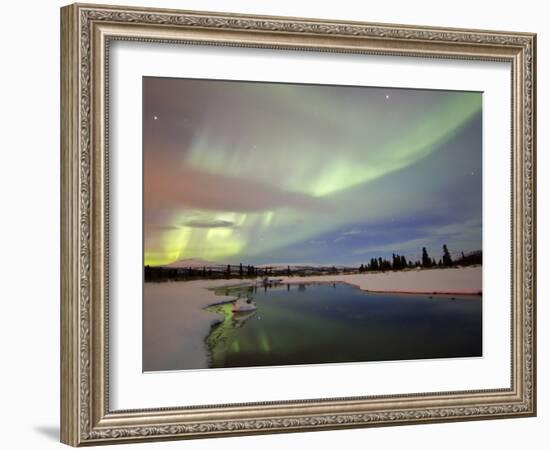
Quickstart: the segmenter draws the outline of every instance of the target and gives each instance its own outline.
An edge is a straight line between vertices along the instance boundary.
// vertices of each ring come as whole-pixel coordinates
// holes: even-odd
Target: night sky
[[[192,258],[224,263],[263,264],[365,264],[372,258],[397,253],[418,260],[423,246],[438,260],[444,242],[453,254],[481,249],[482,194],[482,94],[466,92],[158,78],[143,78],[144,222],[144,264],[156,265]]]

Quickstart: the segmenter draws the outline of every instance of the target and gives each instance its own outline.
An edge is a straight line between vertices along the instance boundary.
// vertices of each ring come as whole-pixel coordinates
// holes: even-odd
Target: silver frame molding
[[[536,415],[536,211],[535,132],[536,35],[529,33],[457,29],[230,14],[78,4],[61,8],[61,417],[61,441],[74,446],[154,440],[304,431],[344,428],[532,416]],[[320,399],[197,407],[185,406],[169,409],[113,411],[109,408],[108,369],[108,127],[108,70],[109,44],[114,40],[124,40],[368,54],[401,55],[429,58],[507,61],[512,67],[511,103],[512,210],[511,387],[504,389],[329,399]]]

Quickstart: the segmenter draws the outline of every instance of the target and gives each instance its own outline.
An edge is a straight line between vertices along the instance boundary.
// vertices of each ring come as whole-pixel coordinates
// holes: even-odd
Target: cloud
[[[480,231],[482,226],[482,221],[478,218],[473,218],[463,222],[453,223],[442,225],[435,225],[423,228],[421,231],[427,233],[437,236],[458,237],[462,237],[473,234],[480,235]]]
[[[183,223],[182,226],[193,228],[236,228],[235,222],[227,220],[216,220],[206,221],[194,220],[190,220],[190,221]]]
[[[356,249],[351,252],[357,255],[376,253],[387,253],[394,252],[398,253],[409,252],[419,253],[422,247],[433,248],[440,248],[441,243],[447,243],[451,245],[459,245],[463,248],[450,248],[451,253],[469,249],[476,250],[481,247],[481,221],[475,217],[461,222],[428,226],[417,229],[414,233],[421,233],[424,237],[416,237],[412,239],[393,242]]]
[[[346,231],[341,234],[344,236],[348,236],[357,235],[362,233],[362,230],[355,228],[352,229],[347,231]]]
[[[180,229],[180,227],[176,226],[168,225],[148,224],[144,224],[144,226],[147,230],[164,231],[171,231]]]
[[[432,241],[428,238],[419,238],[410,240],[397,242],[376,246],[368,247],[360,249],[356,249],[352,251],[353,254],[358,255],[371,253],[376,252],[401,252],[415,249],[419,249],[427,245]]]
[[[332,242],[335,243],[345,241],[354,236],[365,233],[364,232],[364,231],[360,229],[356,228],[351,229],[340,233],[340,235],[333,239]]]
[[[312,240],[310,240],[309,243],[313,245],[322,245],[326,244],[326,240],[316,239]]]

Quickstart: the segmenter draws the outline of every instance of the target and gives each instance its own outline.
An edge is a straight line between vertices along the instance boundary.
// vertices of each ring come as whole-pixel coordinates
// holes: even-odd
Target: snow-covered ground
[[[171,370],[189,368],[206,368],[208,363],[208,354],[205,339],[209,333],[211,326],[223,318],[202,308],[217,303],[234,300],[235,298],[215,295],[209,288],[232,286],[243,283],[242,279],[230,279],[228,280],[200,280],[180,282],[145,283],[143,301],[143,367],[145,371],[158,370]]]
[[[379,292],[443,294],[455,294],[459,295],[470,294],[476,295],[482,291],[482,266],[474,267],[421,270],[417,270],[363,274],[335,275],[325,275],[305,277],[286,277],[282,278],[282,283],[344,282],[356,286],[364,291]]]
[[[144,295],[143,328],[144,333],[143,346],[144,367],[145,371],[207,368],[208,364],[208,353],[205,341],[212,325],[222,319],[217,314],[204,310],[205,306],[234,300],[235,298],[215,295],[209,288],[232,286],[249,283],[251,280],[232,279],[228,280],[200,280],[181,282],[144,283]],[[282,283],[325,283],[344,282],[358,287],[363,290],[379,292],[477,294],[482,291],[482,267],[439,269],[368,274],[330,275],[303,277],[282,277]]]

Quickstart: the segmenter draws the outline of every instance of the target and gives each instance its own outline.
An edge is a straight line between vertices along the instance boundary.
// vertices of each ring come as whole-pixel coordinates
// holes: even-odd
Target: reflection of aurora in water
[[[440,251],[442,241],[457,251],[481,249],[481,93],[400,89],[144,78],[144,224],[145,264],[156,265],[190,257],[223,262],[254,264],[279,262],[350,263],[393,252],[419,252],[422,246]]]
[[[213,328],[207,339],[211,367],[238,367],[414,359],[452,357],[473,357],[482,355],[482,320],[481,297],[456,297],[382,294],[366,293],[346,284],[328,284],[308,285],[302,284],[255,290],[254,297],[258,307],[256,311],[245,313],[233,313],[231,303],[209,306],[208,310],[222,314],[225,320]],[[220,294],[250,295],[251,287],[220,290]]]

